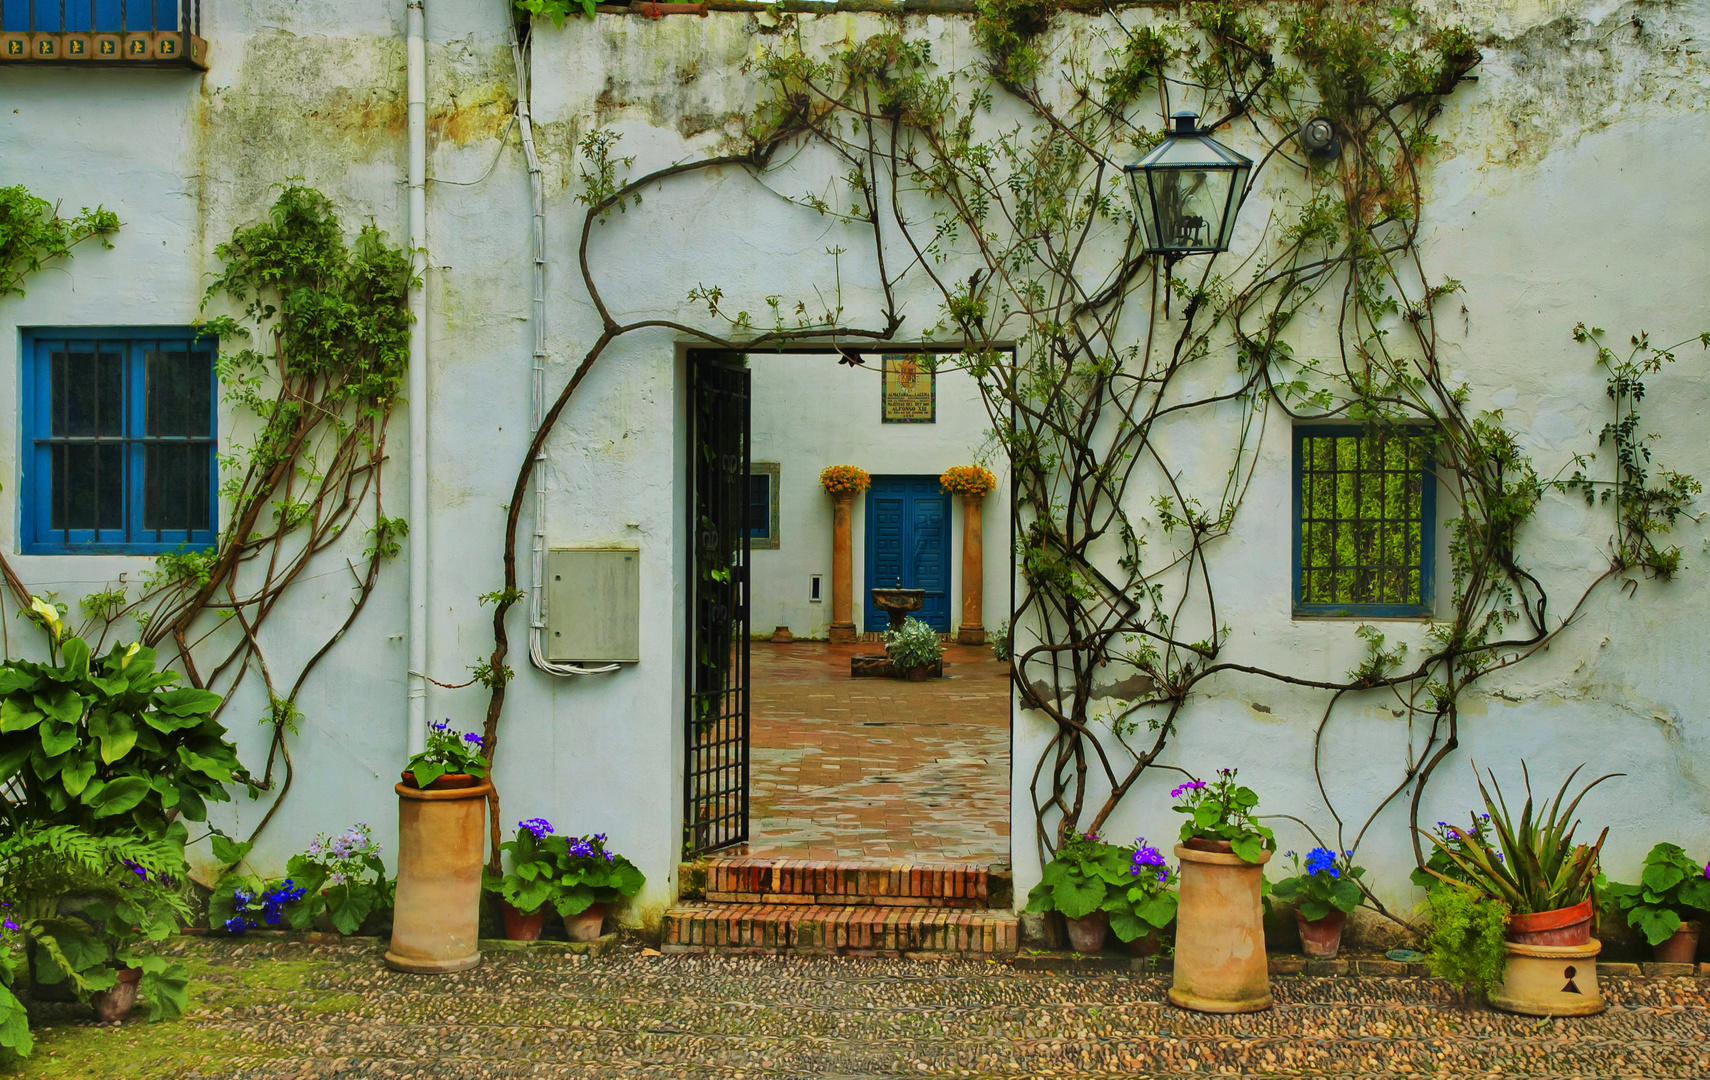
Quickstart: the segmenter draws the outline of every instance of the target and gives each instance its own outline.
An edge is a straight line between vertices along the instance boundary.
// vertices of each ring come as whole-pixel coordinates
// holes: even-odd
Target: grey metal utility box
[[[639,604],[640,600],[639,549],[630,547],[549,548],[547,562],[547,659],[555,661],[584,662],[635,662],[639,660]]]

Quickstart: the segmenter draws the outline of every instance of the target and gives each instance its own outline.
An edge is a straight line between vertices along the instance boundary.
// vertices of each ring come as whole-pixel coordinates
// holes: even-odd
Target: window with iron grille
[[[1405,431],[1371,431],[1355,427],[1303,426],[1295,429],[1295,527],[1294,610],[1298,616],[1423,616],[1431,613],[1435,499],[1428,444],[1421,435]]]
[[[751,549],[776,549],[780,548],[779,523],[779,462],[751,462],[746,520],[749,532]]]
[[[23,549],[30,554],[103,553],[151,553],[212,546],[217,535],[215,342],[188,329],[130,331],[30,331],[25,335],[22,389],[24,445],[21,492]]]
[[[0,0],[0,28],[12,32],[136,32],[190,30],[198,32],[200,0]]]

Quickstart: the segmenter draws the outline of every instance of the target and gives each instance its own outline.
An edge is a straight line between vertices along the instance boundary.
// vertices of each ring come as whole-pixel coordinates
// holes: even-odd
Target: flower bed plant
[[[227,867],[210,896],[208,926],[240,935],[250,929],[286,927],[301,931],[328,924],[339,934],[355,934],[371,914],[392,907],[396,883],[387,880],[379,846],[366,823],[358,823],[336,836],[321,834],[301,853],[288,860],[286,878],[269,880],[239,870],[252,847],[218,835],[213,838],[214,855]]]
[[[1271,895],[1281,900],[1292,903],[1301,917],[1313,921],[1324,919],[1334,911],[1349,914],[1359,904],[1362,894],[1357,880],[1366,872],[1351,863],[1352,852],[1338,853],[1323,847],[1316,847],[1309,852],[1303,862],[1294,851],[1284,853],[1296,871],[1293,875],[1278,882],[1271,888]]]
[[[863,492],[869,488],[871,481],[870,475],[866,471],[851,465],[835,465],[824,468],[819,477],[820,483],[829,494],[853,494]]]
[[[1111,930],[1124,942],[1131,942],[1165,929],[1176,919],[1179,898],[1173,888],[1178,882],[1177,872],[1168,866],[1162,854],[1141,836],[1130,849],[1122,849],[1130,853],[1127,879],[1108,891],[1103,907],[1109,914]]]
[[[475,733],[461,733],[453,728],[447,719],[430,725],[425,749],[409,759],[405,769],[412,775],[418,788],[426,789],[443,776],[455,774],[464,774],[479,778],[485,777],[487,763],[483,755],[483,739]]]
[[[895,669],[902,672],[924,667],[929,668],[942,661],[942,645],[937,632],[930,625],[910,615],[905,619],[902,629],[895,631],[884,631],[884,642],[887,656]]]
[[[1247,862],[1256,863],[1263,860],[1265,851],[1276,849],[1273,830],[1257,824],[1253,814],[1258,804],[1258,796],[1251,789],[1237,784],[1235,768],[1218,769],[1218,778],[1210,784],[1196,778],[1177,786],[1169,794],[1179,802],[1171,809],[1189,817],[1181,828],[1180,837],[1184,843],[1194,839],[1228,842],[1233,852]]]
[[[1040,882],[1029,892],[1027,912],[1056,911],[1071,919],[1083,918],[1101,909],[1117,890],[1127,888],[1134,880],[1131,870],[1131,851],[1105,842],[1096,832],[1071,833],[1065,838],[1052,859],[1043,869]]]
[[[1599,879],[1598,888],[1610,896],[1626,915],[1629,925],[1639,930],[1650,945],[1656,946],[1673,936],[1685,921],[1710,917],[1710,865],[1700,867],[1679,845],[1663,842],[1654,846],[1644,861],[1640,883],[1631,885]]]
[[[556,904],[563,891],[560,881],[561,865],[568,854],[568,843],[561,837],[553,836],[554,828],[545,818],[535,818],[520,822],[514,839],[499,846],[511,869],[500,875],[484,869],[484,887],[520,912],[533,913],[549,903]]]
[[[565,850],[558,858],[558,894],[552,902],[560,916],[578,915],[594,904],[617,905],[636,896],[646,882],[643,873],[626,858],[606,848],[607,836],[601,833],[573,839],[557,837],[546,838],[555,851],[560,842]]]

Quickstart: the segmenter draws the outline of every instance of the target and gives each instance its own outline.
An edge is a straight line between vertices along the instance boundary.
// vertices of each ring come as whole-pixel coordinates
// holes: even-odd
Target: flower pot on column
[[[433,725],[426,750],[412,759],[403,781],[394,787],[399,797],[399,848],[393,933],[384,961],[393,969],[413,973],[443,973],[465,970],[479,964],[478,933],[485,847],[486,801],[493,788],[484,778],[485,762],[480,756],[481,737],[454,732],[446,720]]]
[[[819,481],[833,500],[832,611],[829,638],[833,644],[848,644],[856,641],[856,629],[853,621],[852,544],[852,507],[854,496],[870,487],[870,476],[862,469],[849,465],[833,465],[822,470]]]
[[[961,618],[956,637],[961,644],[982,645],[986,639],[983,623],[983,537],[982,501],[996,485],[996,477],[980,465],[952,466],[941,475],[940,482],[943,491],[961,496],[963,505],[962,570]]]

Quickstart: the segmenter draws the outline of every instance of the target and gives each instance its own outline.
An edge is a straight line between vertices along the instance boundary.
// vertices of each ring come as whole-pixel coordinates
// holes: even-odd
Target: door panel
[[[870,589],[884,587],[919,588],[926,592],[918,617],[942,633],[950,631],[950,504],[936,476],[877,476],[872,479],[866,503],[866,595],[862,596],[863,631],[881,631],[889,627],[888,615],[872,603]]]

